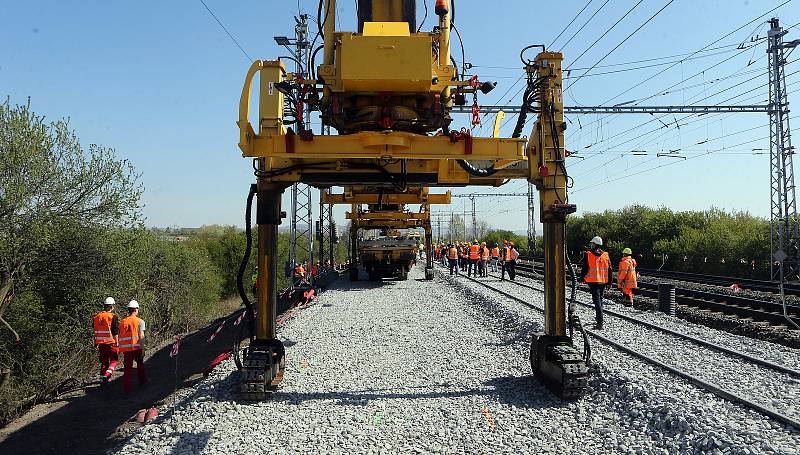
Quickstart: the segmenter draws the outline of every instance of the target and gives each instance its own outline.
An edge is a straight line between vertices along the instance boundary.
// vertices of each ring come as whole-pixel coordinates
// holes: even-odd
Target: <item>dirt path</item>
[[[0,430],[0,453],[13,454],[35,453],[40,454],[101,454],[131,433],[139,424],[130,420],[140,408],[158,407],[176,389],[175,360],[169,356],[172,344],[166,344],[150,354],[145,363],[149,382],[145,388],[139,389],[134,378],[134,393],[130,396],[123,395],[121,379],[122,364],[111,382],[105,386],[94,385],[80,391],[68,394],[57,401],[36,406],[27,413]],[[211,323],[206,327],[184,337],[180,351],[177,372],[177,387],[187,386],[202,378],[200,372],[218,355],[230,348],[239,329],[230,321],[225,328],[210,344],[207,339],[219,325],[221,319]]]
[[[208,339],[221,323],[222,318],[212,322],[204,328],[185,336],[181,345],[176,376],[175,359],[170,357],[171,343],[162,345],[149,355],[145,363],[149,384],[140,390],[134,377],[134,393],[128,397],[123,394],[121,378],[122,368],[121,363],[111,382],[105,386],[94,385],[74,393],[68,394],[53,402],[38,405],[0,430],[0,454],[23,454],[34,453],[38,455],[103,454],[129,436],[140,424],[132,420],[139,409],[159,406],[178,388],[187,387],[202,379],[202,371],[215,357],[231,348],[242,326],[234,326],[234,320],[244,310],[239,310],[227,317],[226,326],[212,342],[208,343]],[[340,277],[339,272],[324,276],[317,285],[325,287]],[[278,308],[279,314],[287,311],[292,303],[288,299],[279,299]]]

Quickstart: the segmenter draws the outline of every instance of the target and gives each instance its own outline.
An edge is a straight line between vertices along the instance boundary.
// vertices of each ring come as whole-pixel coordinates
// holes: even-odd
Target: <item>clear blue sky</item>
[[[119,156],[131,160],[143,175],[148,226],[192,226],[215,223],[242,224],[244,194],[253,179],[249,161],[241,159],[235,122],[242,81],[250,62],[225,34],[199,1],[177,2],[21,1],[0,0],[0,94],[22,104],[30,96],[33,109],[52,119],[68,116],[84,142],[114,147]],[[696,116],[668,116],[656,121],[652,116],[571,116],[566,146],[585,158],[568,162],[576,184],[571,199],[582,211],[612,209],[635,203],[679,209],[703,209],[714,206],[769,216],[769,155],[752,155],[752,149],[768,149],[767,114]],[[688,104],[709,96],[703,103],[736,103],[760,103],[768,97],[764,41],[743,52],[731,47],[696,54],[693,58],[672,66],[681,56],[622,66],[597,67],[567,91],[566,104],[612,104],[645,98],[674,85],[669,94],[645,100],[640,104]],[[499,81],[498,89],[480,100],[483,104],[507,103],[522,85],[513,85],[521,73],[518,55],[521,46],[536,43],[550,44],[588,0],[475,2],[457,1],[456,20],[464,40],[467,57],[482,79]],[[693,53],[783,2],[774,0],[676,0],[599,64],[605,65]],[[583,69],[593,65],[670,0],[645,0],[594,46],[590,45],[639,0],[594,0],[551,47],[565,52],[565,65]],[[271,37],[292,34],[297,1],[206,1],[251,57],[269,59],[286,53]],[[479,216],[498,226],[524,231],[526,224],[524,198],[486,199],[478,201]],[[730,46],[766,33],[768,17],[778,16],[786,27],[800,22],[800,0],[796,0],[710,47]],[[354,1],[340,1],[339,27],[348,31],[355,27]],[[657,158],[655,152],[674,150],[686,157],[719,149],[724,151],[693,159]],[[793,105],[800,97],[797,74],[787,77]],[[524,182],[512,182],[494,192],[525,191]],[[299,7],[315,16],[317,0],[302,0]],[[596,76],[592,74],[655,64],[660,66]],[[565,47],[564,43],[605,3],[598,13]],[[797,55],[790,58],[787,75],[797,71]],[[800,26],[791,29],[787,39],[800,38]],[[631,156],[630,150],[647,150],[648,156]],[[574,69],[570,74],[574,79],[586,70]],[[510,135],[513,119],[503,129]],[[791,120],[796,132],[800,118]],[[461,199],[453,207],[460,212]]]

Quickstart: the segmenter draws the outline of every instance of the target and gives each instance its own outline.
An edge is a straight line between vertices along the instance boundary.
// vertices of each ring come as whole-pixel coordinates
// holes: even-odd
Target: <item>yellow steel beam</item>
[[[323,194],[323,203],[330,204],[376,204],[380,203],[393,205],[396,204],[451,204],[451,193],[449,192],[442,194],[432,194],[422,195],[409,193],[373,194],[355,194],[351,195],[343,194]]]
[[[404,132],[375,132],[369,131],[346,135],[333,135],[315,136],[313,140],[303,141],[296,136],[276,135],[257,135],[241,148],[245,157],[278,158],[300,160],[317,160],[375,158],[396,158],[438,160],[444,159],[487,160],[527,160],[524,138],[491,138],[475,137],[471,139],[471,151],[467,145],[467,140],[452,142],[448,136],[427,136]],[[240,124],[240,128],[247,127]]]
[[[425,212],[364,212],[358,213],[346,212],[346,219],[353,220],[402,220],[425,220],[429,218],[429,213]]]

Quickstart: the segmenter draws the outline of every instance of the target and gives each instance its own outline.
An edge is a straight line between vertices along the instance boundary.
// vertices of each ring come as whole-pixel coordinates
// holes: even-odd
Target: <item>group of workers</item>
[[[514,246],[513,242],[504,240],[502,249],[496,242],[489,247],[485,242],[479,242],[476,238],[472,243],[466,242],[459,242],[447,244],[442,243],[435,246],[433,251],[435,260],[441,261],[442,265],[449,268],[450,275],[466,272],[468,276],[488,277],[490,271],[497,272],[499,267],[501,273],[501,280],[505,280],[505,274],[508,273],[509,279],[513,281],[516,277],[515,266],[519,253]]]
[[[119,362],[119,352],[124,356],[123,391],[130,395],[132,387],[132,368],[135,361],[140,386],[145,385],[147,381],[144,362],[144,341],[146,324],[139,316],[139,303],[135,300],[131,300],[126,307],[128,316],[120,320],[114,310],[116,303],[114,297],[107,297],[103,303],[103,310],[97,313],[93,318],[94,340],[98,350],[100,365],[100,375],[104,384],[109,381]]]
[[[505,274],[508,273],[509,279],[513,281],[516,277],[515,268],[519,254],[512,241],[504,240],[502,249],[496,243],[489,246],[484,242],[480,242],[476,239],[472,242],[441,243],[435,246],[433,250],[435,260],[441,261],[442,265],[449,268],[450,275],[466,272],[468,276],[487,277],[490,271],[498,272],[498,265],[501,272],[501,280],[505,280]],[[584,282],[589,288],[595,308],[596,328],[603,329],[603,312],[604,294],[606,287],[613,283],[613,276],[610,255],[602,249],[603,241],[601,237],[597,236],[590,241],[590,248],[582,257],[579,281]],[[633,306],[633,291],[637,286],[637,265],[630,248],[624,248],[617,272],[617,286],[621,291],[625,299],[623,304]]]
[[[596,236],[590,240],[590,248],[583,256],[581,266],[580,281],[586,283],[590,291],[595,309],[596,329],[603,329],[603,313],[604,293],[606,286],[613,284],[613,274],[609,254],[602,249],[603,241],[601,237]],[[617,275],[617,286],[625,297],[624,305],[633,306],[633,291],[637,286],[636,260],[632,256],[632,250],[626,247],[622,251],[622,258],[619,263]]]

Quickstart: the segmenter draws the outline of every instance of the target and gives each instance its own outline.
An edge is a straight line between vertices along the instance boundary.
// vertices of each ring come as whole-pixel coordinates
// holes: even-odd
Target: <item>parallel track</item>
[[[744,320],[761,321],[777,327],[793,328],[784,318],[782,305],[776,302],[734,295],[696,290],[676,286],[675,290],[677,303],[682,306],[698,308],[702,310],[735,316]],[[641,282],[635,293],[649,298],[658,299],[658,284]],[[538,263],[518,263],[517,268],[524,277],[537,278],[535,274],[542,275],[537,269]],[[794,306],[789,306],[787,311],[790,317],[796,320],[800,320],[800,307]]]
[[[699,273],[665,270],[641,268],[636,269],[643,277],[664,278],[679,281],[725,287],[728,287],[735,283],[742,289],[776,294],[780,294],[780,285],[776,281],[715,275],[711,275]],[[792,283],[784,283],[784,294],[789,295],[800,296],[800,284]],[[520,256],[520,259],[526,261],[541,261],[541,258],[527,257]]]
[[[666,370],[688,381],[697,386],[722,398],[742,405],[780,422],[800,430],[800,420],[777,411],[769,407],[762,405],[736,393],[714,384],[676,366],[670,365],[602,335],[596,331],[584,327],[585,331],[592,337],[615,348],[655,366]],[[724,354],[743,359],[755,364],[795,377],[800,376],[800,371],[762,359],[688,335],[679,333],[663,327],[612,311],[604,310],[607,314],[617,317],[685,339],[702,346],[717,350]],[[508,298],[540,312],[545,310],[514,295],[476,279],[462,275],[465,278],[481,285]],[[509,281],[523,287],[541,291],[541,289],[519,282]],[[581,302],[577,302],[583,305],[588,305]]]

